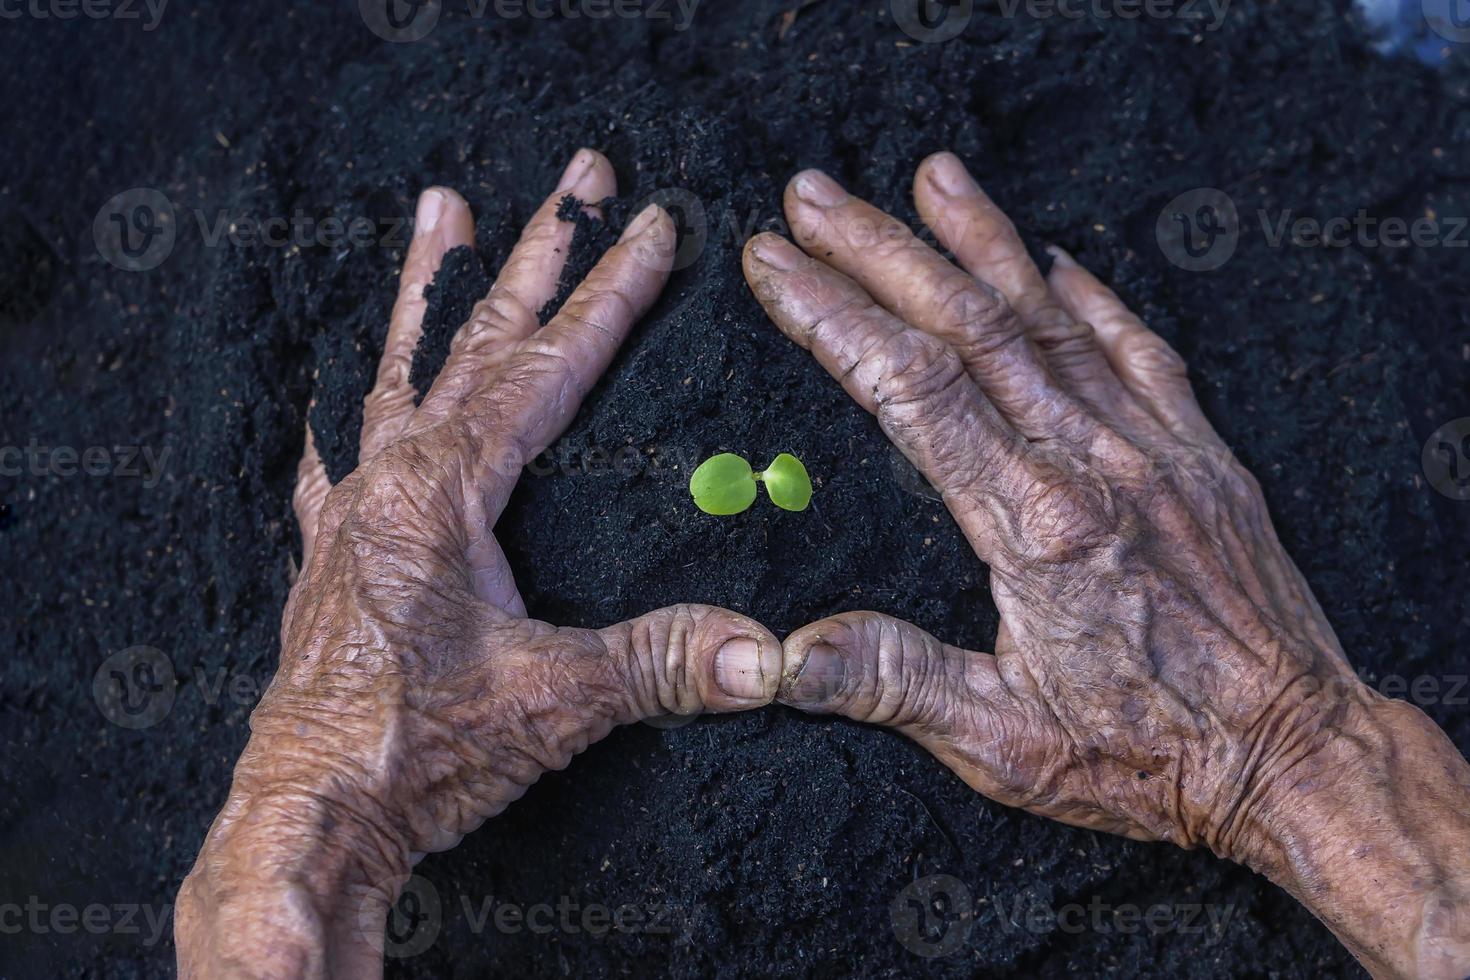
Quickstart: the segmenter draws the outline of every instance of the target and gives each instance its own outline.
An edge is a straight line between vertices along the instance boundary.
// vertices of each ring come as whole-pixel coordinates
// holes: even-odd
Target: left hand
[[[613,169],[599,153],[583,149],[528,227],[494,286],[456,336],[449,359],[419,408],[408,378],[425,311],[424,292],[450,248],[473,243],[473,221],[466,203],[450,190],[434,189],[423,195],[377,382],[366,402],[359,468],[332,489],[308,437],[295,501],[307,556],[284,615],[280,669],[251,719],[252,736],[236,768],[231,792],[179,894],[176,933],[181,976],[363,976],[379,974],[385,914],[414,863],[425,853],[446,850],[522,795],[532,783],[620,725],[660,715],[743,710],[771,702],[780,677],[780,642],[754,620],[695,604],[668,608],[601,630],[567,629],[531,619],[492,530],[526,463],[561,434],[635,322],[657,299],[672,266],[676,230],[656,205],[640,214],[553,319],[543,328],[536,313],[554,297],[575,226],[556,217],[565,196],[596,203],[616,193]],[[548,548],[577,549],[576,541],[548,541]]]
[[[950,153],[925,160],[913,184],[918,212],[959,264],[949,262],[896,221],[814,170],[796,176],[786,194],[787,217],[802,249],[773,234],[757,236],[746,251],[746,278],[776,325],[827,369],[934,485],[990,574],[1001,623],[993,654],[957,649],[907,623],[865,611],[832,616],[788,636],[781,700],[807,710],[892,726],[918,741],[980,793],[1037,814],[1138,839],[1205,847],[1263,872],[1293,891],[1377,973],[1462,978],[1470,965],[1470,766],[1419,709],[1383,698],[1360,683],[1311,589],[1277,538],[1258,483],[1231,455],[1196,403],[1182,359],[1099,281],[1062,252],[1044,277],[1009,221]]]

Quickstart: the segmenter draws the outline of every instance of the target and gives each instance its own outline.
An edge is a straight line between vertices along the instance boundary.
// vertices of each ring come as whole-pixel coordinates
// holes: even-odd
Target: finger
[[[959,158],[951,153],[938,153],[925,160],[916,174],[914,191],[917,210],[943,247],[949,250],[969,274],[999,289],[1018,315],[1028,335],[1036,343],[1053,375],[1090,405],[1114,419],[1131,412],[1123,391],[1086,319],[1075,317],[1058,302],[1011,221],[978,185]]]
[[[321,511],[331,487],[327,473],[315,445],[309,421],[305,428],[305,440],[303,454],[298,466],[298,473],[293,495],[293,505],[303,542],[303,555],[302,568],[307,567],[311,558],[320,521]]]
[[[595,633],[606,654],[604,664],[620,697],[617,721],[624,723],[662,716],[737,711],[769,704],[776,695],[781,676],[782,652],[780,641],[759,623],[745,616],[710,606],[682,605],[659,610]]]
[[[1187,366],[1178,353],[1131,312],[1119,297],[1062,249],[1053,247],[1050,251],[1055,261],[1048,282],[1061,303],[1075,316],[1091,323],[1115,374],[1139,402],[1166,427],[1177,434],[1211,446],[1221,442],[1199,406],[1188,379]]]
[[[948,343],[996,407],[1021,433],[1031,439],[1064,438],[1075,443],[1084,439],[1090,423],[1081,405],[1056,384],[1025,334],[1024,325],[997,290],[959,269],[920,241],[901,223],[871,205],[847,194],[834,180],[819,171],[805,171],[793,179],[786,192],[786,212],[799,244],[808,252],[855,280],[872,298],[903,321]]]
[[[446,188],[430,188],[421,195],[416,210],[414,235],[406,259],[374,388],[366,398],[360,442],[360,459],[366,462],[397,439],[415,407],[415,391],[409,380],[414,352],[420,340],[426,307],[425,292],[442,265],[445,254],[455,248],[474,244],[474,219],[468,204],[455,192]]]
[[[796,631],[785,641],[783,674],[777,701],[812,713],[840,715],[856,721],[894,728],[922,745],[981,794],[1012,804],[1022,801],[1036,784],[1035,761],[1045,756],[1042,732],[1001,674],[1006,668],[993,656],[947,645],[912,624],[873,612],[851,612],[825,619]]]
[[[875,415],[887,435],[941,493],[982,558],[993,553],[992,533],[998,509],[984,504],[981,499],[1017,500],[1030,480],[1028,450],[972,382],[954,351],[932,335],[912,329],[875,303],[856,283],[824,264],[809,257],[779,236],[765,233],[748,244],[744,261],[747,280],[770,317],[789,338],[810,351],[859,404]]]
[[[651,205],[631,222],[618,243],[609,250],[547,326],[519,345],[506,364],[499,384],[517,397],[507,405],[504,392],[485,391],[484,397],[500,408],[501,417],[518,449],[522,464],[551,443],[565,429],[634,326],[654,304],[667,281],[673,264],[676,233],[672,218],[657,205]]]
[[[559,217],[563,200],[569,195],[590,206],[616,194],[617,182],[610,162],[596,150],[580,149],[566,169],[557,186],[530,221],[487,296],[477,304],[467,322],[455,336],[445,371],[452,376],[459,372],[471,372],[541,329],[540,311],[555,298],[577,225]],[[588,207],[588,214],[601,215],[599,210]]]

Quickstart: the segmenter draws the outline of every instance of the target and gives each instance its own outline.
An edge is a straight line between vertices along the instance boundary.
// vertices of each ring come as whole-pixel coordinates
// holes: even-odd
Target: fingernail
[[[799,198],[811,205],[824,208],[838,205],[844,202],[848,196],[844,189],[830,177],[818,170],[809,170],[799,174],[795,180],[795,189]]]
[[[1046,246],[1046,251],[1052,258],[1055,264],[1064,268],[1074,268],[1079,265],[1070,254],[1058,246],[1054,245]]]
[[[941,194],[952,197],[972,197],[980,192],[979,186],[970,175],[967,169],[956,155],[945,152],[937,155],[931,159],[929,170],[930,181]]]
[[[628,225],[619,241],[625,242],[630,241],[642,235],[657,221],[660,211],[659,207],[654,204],[650,204]]]
[[[792,682],[785,699],[798,704],[820,705],[832,699],[841,691],[845,680],[846,662],[836,649],[823,644],[816,644],[809,648],[806,660],[797,678]]]
[[[715,672],[717,685],[729,696],[749,700],[757,700],[766,698],[766,685],[762,663],[760,644],[752,638],[737,638],[726,642],[719,650],[715,659]]]
[[[430,189],[422,193],[417,203],[415,218],[415,230],[417,234],[426,234],[432,232],[440,220],[445,210],[446,198],[444,194],[436,189]]]
[[[596,158],[592,152],[584,148],[577,152],[565,170],[556,188],[557,193],[567,192],[575,188],[582,179],[592,168]]]
[[[787,240],[774,234],[757,239],[752,246],[752,253],[759,262],[781,271],[793,271],[803,262],[804,254]]]

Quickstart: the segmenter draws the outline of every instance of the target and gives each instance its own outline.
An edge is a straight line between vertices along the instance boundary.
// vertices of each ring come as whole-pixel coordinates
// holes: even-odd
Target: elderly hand
[[[774,322],[827,369],[932,483],[992,575],[992,591],[1002,619],[993,655],[955,649],[910,625],[873,613],[847,613],[809,625],[787,639],[782,702],[894,727],[921,743],[980,793],[1079,826],[1210,850],[1268,874],[1306,902],[1375,972],[1462,978],[1470,972],[1470,765],[1417,708],[1383,699],[1359,683],[1309,587],[1277,539],[1258,484],[1233,458],[1196,405],[1181,358],[1136,318],[1114,294],[1062,252],[1044,278],[1011,225],[952,154],[939,154],[922,165],[913,188],[918,210],[958,267],[819,171],[799,174],[786,191],[787,218],[805,253],[777,235],[757,236],[746,251],[746,277]]]
[[[184,976],[366,976],[380,972],[385,911],[420,856],[447,848],[519,797],[529,785],[620,725],[658,715],[746,709],[771,702],[779,680],[781,647],[773,635],[746,617],[702,606],[678,606],[601,630],[567,629],[530,619],[492,530],[525,464],[563,431],[633,325],[660,294],[672,264],[675,230],[656,205],[638,216],[554,318],[543,328],[536,313],[555,296],[574,226],[556,217],[565,196],[596,203],[616,193],[612,168],[600,154],[583,149],[526,230],[498,280],[456,337],[442,373],[416,409],[408,372],[425,311],[424,292],[449,249],[473,243],[473,219],[463,199],[438,188],[423,195],[375,389],[366,401],[359,468],[333,489],[308,439],[296,500],[307,556],[284,615],[280,670],[251,720],[252,733],[227,800],[179,897],[176,937]],[[552,542],[547,548],[576,549],[577,542]]]

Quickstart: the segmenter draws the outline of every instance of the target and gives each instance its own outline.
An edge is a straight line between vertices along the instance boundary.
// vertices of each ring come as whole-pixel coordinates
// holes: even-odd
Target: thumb
[[[1001,729],[999,715],[1016,710],[1014,698],[1001,679],[996,657],[947,645],[912,624],[873,612],[850,612],[813,623],[789,635],[784,645],[784,666],[778,701],[809,712],[841,715],[853,720],[893,727],[919,742],[970,781],[976,758],[954,759],[956,747],[987,739],[990,733]]]
[[[597,632],[624,686],[626,699],[624,723],[670,714],[689,715],[705,712],[732,712],[763,706],[774,700],[781,677],[782,653],[781,641],[754,619],[717,607],[685,604],[661,609]]]

